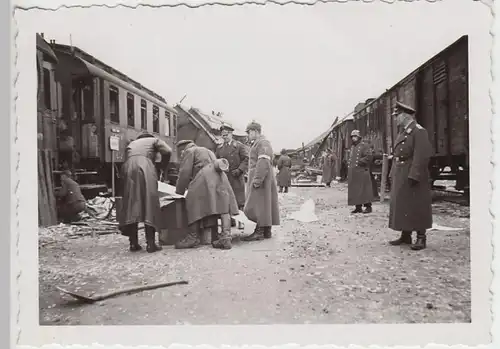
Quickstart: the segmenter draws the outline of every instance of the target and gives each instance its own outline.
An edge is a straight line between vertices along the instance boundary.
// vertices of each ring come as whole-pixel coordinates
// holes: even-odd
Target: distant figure
[[[156,244],[156,232],[159,232],[160,218],[160,206],[158,190],[158,175],[155,165],[155,160],[158,152],[162,154],[162,163],[165,173],[173,150],[163,141],[146,132],[138,136],[137,139],[129,143],[126,149],[126,158],[121,170],[123,181],[123,195],[122,206],[119,218],[119,228],[122,234],[129,237],[130,247],[131,253],[142,249],[138,242],[138,223],[143,222],[145,226],[145,232],[147,244],[147,252],[152,253],[163,249]]]
[[[253,144],[249,154],[249,170],[247,188],[247,196],[244,211],[247,218],[256,223],[256,227],[253,233],[241,239],[245,241],[252,241],[261,240],[265,238],[271,238],[272,234],[272,226],[280,224],[277,187],[276,179],[273,175],[272,164],[273,151],[270,143],[261,133],[262,129],[260,124],[256,122],[251,122],[246,128],[249,138],[253,140]]]
[[[79,214],[86,210],[86,201],[77,182],[73,180],[71,171],[67,170],[64,170],[61,175],[61,188],[56,192],[56,196],[58,199],[58,205],[57,210],[60,221],[67,223],[80,220]]]
[[[336,169],[336,157],[335,153],[333,153],[332,149],[328,148],[324,155],[322,160],[323,164],[322,182],[326,184],[327,187],[330,187],[332,181],[335,177]]]
[[[220,249],[231,249],[231,216],[239,214],[237,201],[227,176],[223,169],[219,166],[220,162],[212,151],[204,147],[198,146],[191,140],[182,140],[177,143],[178,151],[181,155],[180,169],[175,192],[184,196],[186,189],[186,205],[189,230],[188,235],[182,240],[176,243],[175,248],[180,249],[194,248],[200,245],[199,237],[205,228],[210,228],[212,232],[212,247]],[[222,224],[222,232],[218,234],[217,222],[220,217]]]
[[[427,130],[417,123],[414,118],[415,110],[397,101],[393,115],[400,130],[394,144],[393,160],[390,173],[391,183],[389,226],[392,230],[402,231],[400,238],[389,243],[393,245],[410,244],[413,250],[420,250],[426,248],[426,230],[433,226],[430,176],[428,166],[432,151],[432,147],[429,139]],[[413,230],[417,232],[416,242],[412,245],[412,234]]]
[[[229,169],[227,176],[236,198],[239,210],[243,210],[245,202],[245,181],[244,177],[248,168],[248,147],[239,141],[233,139],[232,134],[234,129],[228,125],[224,125],[220,128],[223,141],[217,148],[215,154],[218,159],[225,158],[229,164]],[[231,226],[235,226],[235,220],[231,217]]]
[[[349,156],[348,173],[348,205],[354,205],[355,209],[350,213],[368,213],[372,212],[372,203],[374,200],[372,180],[370,170],[372,159],[372,154],[369,146],[362,141],[361,135],[359,130],[354,130],[351,132],[352,144]],[[363,205],[365,206],[365,211],[361,210]]]
[[[292,165],[291,158],[286,154],[286,150],[282,149],[280,158],[279,158],[277,163],[277,167],[279,171],[277,175],[277,183],[279,187],[279,193],[285,192],[283,193],[288,193],[289,188],[291,185],[291,173],[290,169]]]

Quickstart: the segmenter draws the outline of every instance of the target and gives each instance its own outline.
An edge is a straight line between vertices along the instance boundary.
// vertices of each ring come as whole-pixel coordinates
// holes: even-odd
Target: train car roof
[[[362,108],[355,113],[357,114],[362,111],[371,106],[381,98],[388,92],[394,89],[403,84],[410,78],[419,71],[433,63],[435,60],[446,52],[463,42],[468,42],[468,35],[464,35],[434,55],[404,77],[391,87],[387,89],[376,98],[373,99]]]
[[[50,46],[40,34],[36,33],[36,44],[37,50],[39,50],[44,53],[47,57],[55,63],[57,63],[58,59],[56,55]]]
[[[127,75],[110,66],[81,49],[75,46],[53,43],[54,50],[58,53],[64,53],[73,56],[81,61],[88,69],[90,74],[112,81],[124,88],[128,89],[150,101],[155,103],[160,104],[171,112],[175,112],[174,108],[168,105],[164,97],[147,88]]]

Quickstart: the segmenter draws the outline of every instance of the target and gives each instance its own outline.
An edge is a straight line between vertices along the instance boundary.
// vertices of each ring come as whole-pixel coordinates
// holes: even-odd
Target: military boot
[[[221,233],[218,238],[218,239],[212,242],[212,246],[215,248],[222,249],[230,249],[232,248],[231,239],[231,228],[230,221],[231,223],[231,218],[229,214],[223,214],[222,216],[221,214],[222,229]]]
[[[175,248],[178,249],[183,249],[194,248],[200,245],[200,241],[198,231],[199,230],[197,224],[195,224],[194,227],[189,227],[189,232],[185,238],[175,244]]]
[[[283,187],[280,186],[279,189],[279,193],[283,193]]]
[[[426,248],[426,232],[424,231],[418,231],[416,240],[414,244],[412,244],[411,249],[417,251],[417,250],[421,250]]]
[[[158,246],[155,241],[156,232],[154,228],[146,225],[145,227],[146,233],[146,238],[147,244],[146,251],[149,253],[153,253],[157,251],[161,251],[163,247]]]
[[[142,248],[138,242],[138,233],[136,229],[135,233],[132,233],[129,237],[130,246],[129,248],[131,252],[136,252],[142,250]]]
[[[362,213],[362,205],[356,205],[354,210],[350,212],[352,213],[350,214]]]
[[[138,240],[138,229],[137,224],[132,224],[126,227],[128,231],[129,242],[130,246],[129,248],[131,252],[136,252],[142,250],[142,248],[139,243]]]
[[[266,239],[270,239],[272,236],[272,231],[271,226],[265,226],[267,227],[262,227],[263,237]]]
[[[244,237],[240,240],[244,241],[255,241],[262,240],[264,239],[263,230],[259,227],[257,225],[254,231],[251,235]]]
[[[372,211],[372,207],[371,203],[367,203],[369,204],[365,204],[365,210],[362,212],[366,214],[368,213],[371,213]]]
[[[284,193],[288,193],[289,188],[287,187],[284,188]]]
[[[403,244],[407,244],[411,245],[412,244],[412,240],[411,231],[403,231],[401,234],[400,238],[396,240],[390,241],[389,244],[394,246],[398,246]]]

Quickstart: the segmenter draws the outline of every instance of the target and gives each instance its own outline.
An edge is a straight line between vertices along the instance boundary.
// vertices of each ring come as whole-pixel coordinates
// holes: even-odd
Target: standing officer
[[[432,150],[427,131],[414,120],[415,109],[397,101],[393,115],[400,130],[393,147],[393,158],[390,175],[392,184],[390,204],[389,223],[389,228],[402,232],[400,238],[390,242],[391,245],[412,244],[412,231],[418,232],[416,242],[410,247],[414,250],[420,250],[426,248],[426,229],[432,228],[432,209],[430,177],[428,167]]]
[[[348,168],[348,205],[354,205],[355,209],[350,213],[372,213],[372,201],[374,200],[372,180],[370,170],[372,159],[372,154],[369,146],[362,141],[361,135],[359,130],[354,130],[351,132],[352,144],[349,157]],[[365,211],[362,211],[363,204],[365,207]]]
[[[223,140],[223,143],[217,147],[215,154],[218,159],[225,158],[229,164],[229,170],[227,175],[237,201],[239,210],[243,210],[245,202],[245,183],[244,176],[248,167],[248,148],[242,143],[233,139],[232,134],[234,130],[230,125],[223,124],[220,129]],[[231,217],[231,225],[235,227],[235,220]]]

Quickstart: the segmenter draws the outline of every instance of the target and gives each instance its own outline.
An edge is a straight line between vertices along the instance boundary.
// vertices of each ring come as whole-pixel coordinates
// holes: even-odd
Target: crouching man
[[[72,179],[72,173],[68,170],[64,170],[61,175],[61,188],[56,193],[58,200],[58,205],[57,210],[60,221],[67,223],[80,220],[79,214],[86,210],[86,200],[82,194],[78,183]]]
[[[200,243],[200,232],[207,228],[212,229],[212,236],[217,238],[212,240],[212,247],[222,249],[231,249],[231,216],[239,213],[237,201],[226,174],[222,169],[221,160],[218,160],[213,152],[207,148],[198,146],[192,140],[180,140],[177,145],[181,160],[180,168],[175,193],[183,195],[187,188],[186,203],[189,230],[188,235],[182,240],[176,243],[175,247],[181,249],[197,247]],[[222,224],[222,232],[218,234],[217,220],[220,216]]]

